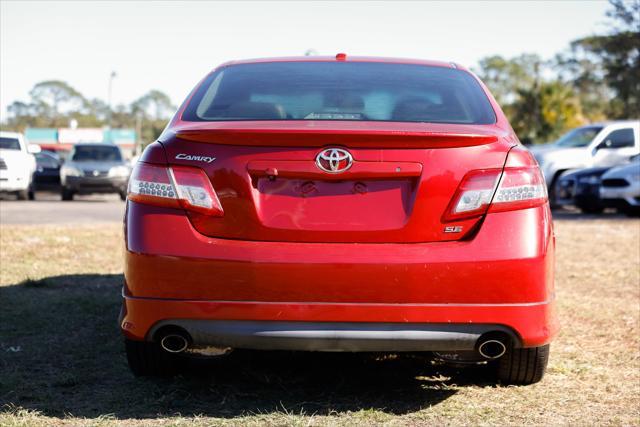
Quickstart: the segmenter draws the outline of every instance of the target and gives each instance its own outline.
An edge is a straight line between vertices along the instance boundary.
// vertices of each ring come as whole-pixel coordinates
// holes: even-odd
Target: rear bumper
[[[91,193],[117,193],[126,191],[128,181],[126,177],[102,177],[98,178],[88,177],[66,177],[64,186],[68,189],[75,192],[88,194]]]
[[[194,230],[186,216],[179,211],[130,203],[127,207],[124,305],[121,328],[129,339],[150,340],[159,326],[187,322],[198,336],[208,335],[207,342],[225,343],[214,339],[221,321],[262,322],[260,327],[269,330],[280,322],[287,322],[287,331],[297,331],[299,348],[324,347],[330,350],[383,347],[392,342],[390,350],[418,347],[423,350],[460,350],[460,340],[454,336],[423,336],[417,343],[403,338],[406,331],[419,335],[425,332],[438,332],[437,325],[450,325],[454,333],[475,334],[477,327],[491,326],[510,331],[520,345],[527,347],[544,345],[550,341],[558,329],[554,307],[553,275],[554,243],[548,206],[488,215],[477,235],[469,241],[410,244],[327,244],[236,241],[206,237]],[[362,336],[355,338],[358,345],[337,333],[332,324],[359,324],[375,335],[399,331],[383,338],[384,342],[363,344]],[[334,337],[320,346],[300,333],[319,323],[326,325],[325,333]],[[267,345],[263,336],[248,345],[252,348],[292,348],[272,335]],[[214,331],[203,335],[197,330]]]
[[[163,327],[167,326],[180,328],[188,333],[194,346],[207,346],[269,350],[339,351],[474,351],[482,335],[501,333],[519,346],[519,340],[512,331],[500,325],[421,323],[405,324],[400,323],[314,322],[231,321],[192,319],[176,319],[158,322],[151,330],[151,336],[161,336]]]
[[[120,325],[126,337],[136,340],[155,340],[154,334],[163,326],[179,326],[190,334],[195,344],[260,349],[282,349],[340,351],[443,351],[472,350],[480,335],[489,332],[501,331],[512,337],[515,346],[532,347],[544,345],[551,341],[558,328],[553,302],[499,305],[378,304],[282,303],[165,300],[124,296],[124,305]],[[350,326],[339,331],[337,324]],[[277,334],[281,329],[287,334]]]

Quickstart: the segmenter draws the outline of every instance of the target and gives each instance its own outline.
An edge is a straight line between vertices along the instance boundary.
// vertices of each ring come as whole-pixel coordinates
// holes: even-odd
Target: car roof
[[[585,125],[582,127],[599,126],[603,126],[603,127],[612,125],[629,124],[635,124],[640,123],[640,121],[636,120],[610,120],[612,121],[607,121],[597,122]]]
[[[77,143],[73,145],[75,146],[73,147],[103,147],[105,146],[110,147],[114,147],[118,148],[118,146],[114,144],[108,143]]]
[[[220,67],[242,64],[264,63],[275,62],[371,62],[395,64],[410,64],[450,68],[461,69],[466,70],[466,68],[452,62],[440,61],[420,59],[384,57],[366,56],[354,56],[346,55],[345,59],[337,59],[337,56],[298,56],[282,57],[260,58],[234,60],[223,63]]]
[[[17,138],[23,137],[21,133],[14,132],[0,131],[0,137]]]

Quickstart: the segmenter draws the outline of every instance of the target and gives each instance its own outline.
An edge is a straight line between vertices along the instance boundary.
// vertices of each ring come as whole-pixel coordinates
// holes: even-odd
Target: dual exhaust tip
[[[187,350],[190,344],[190,338],[186,333],[179,331],[164,334],[160,340],[161,347],[166,351],[170,353],[181,353]],[[507,347],[502,339],[483,339],[478,346],[478,351],[480,355],[486,359],[493,360],[501,357],[506,353]]]

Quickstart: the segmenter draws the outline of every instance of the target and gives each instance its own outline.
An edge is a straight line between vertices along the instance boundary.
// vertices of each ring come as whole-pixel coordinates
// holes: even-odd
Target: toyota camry
[[[544,179],[534,158],[520,143],[496,101],[475,74],[452,62],[338,56],[330,57],[276,58],[228,62],[214,69],[191,92],[159,138],[146,148],[129,181],[125,226],[125,281],[120,322],[130,367],[136,375],[171,375],[191,356],[222,355],[234,349],[365,352],[427,352],[444,361],[484,365],[498,382],[529,385],[542,379],[549,356],[549,344],[559,328],[554,314],[554,234]]]

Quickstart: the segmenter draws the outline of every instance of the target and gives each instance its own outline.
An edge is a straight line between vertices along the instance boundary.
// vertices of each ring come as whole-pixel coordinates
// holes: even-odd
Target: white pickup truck
[[[554,143],[529,147],[536,158],[544,175],[549,191],[549,198],[553,205],[554,199],[555,183],[562,173],[568,170],[596,167],[611,167],[627,163],[631,157],[640,153],[640,121],[635,120],[598,123],[577,128],[569,132]]]
[[[28,144],[23,135],[19,133],[7,132],[0,132],[0,193],[12,193],[16,194],[19,200],[34,199],[33,186],[33,175],[36,169],[36,161],[34,155],[40,151],[40,146],[33,144]]]

